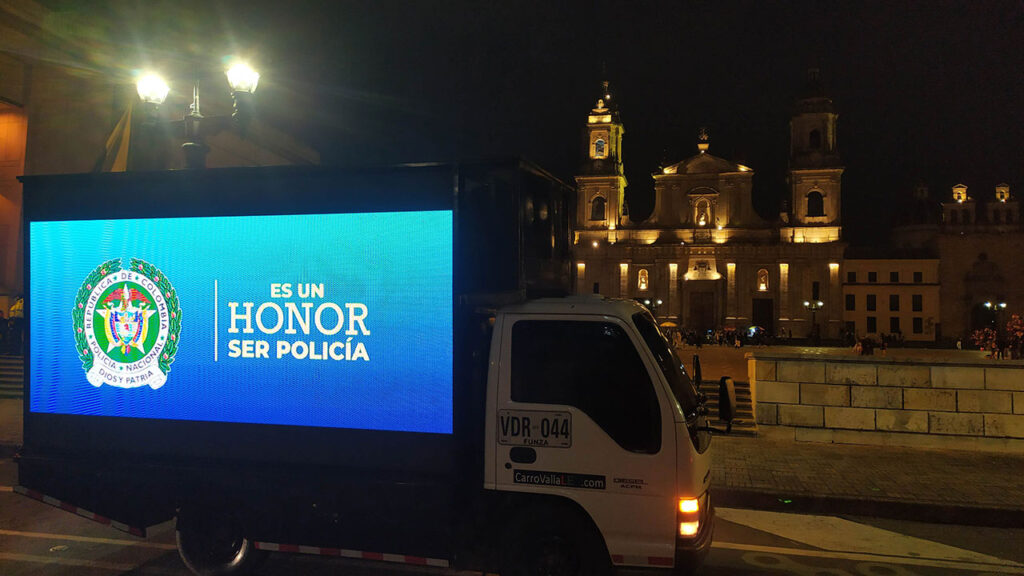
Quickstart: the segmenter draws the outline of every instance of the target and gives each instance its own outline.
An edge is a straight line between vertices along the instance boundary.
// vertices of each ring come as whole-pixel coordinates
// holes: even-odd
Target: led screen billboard
[[[438,211],[29,222],[30,411],[36,413],[286,425],[449,434],[452,430],[452,211]]]

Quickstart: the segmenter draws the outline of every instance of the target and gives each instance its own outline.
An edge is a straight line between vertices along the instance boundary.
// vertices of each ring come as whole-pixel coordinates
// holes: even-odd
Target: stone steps
[[[752,402],[749,384],[745,382],[734,382],[736,397],[736,404],[734,408],[734,418],[730,435],[757,436],[757,426],[752,408]],[[706,403],[713,427],[724,428],[725,424],[717,420],[719,403],[719,381],[705,381],[700,384],[699,390],[707,397]]]

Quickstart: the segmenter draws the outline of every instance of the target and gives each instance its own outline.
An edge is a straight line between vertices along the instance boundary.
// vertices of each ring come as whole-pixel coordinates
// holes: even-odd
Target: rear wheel
[[[265,554],[255,549],[254,543],[246,537],[242,522],[234,515],[228,512],[209,509],[185,508],[179,513],[176,530],[176,540],[179,553],[186,566],[194,573],[201,576],[219,576],[248,574]]]

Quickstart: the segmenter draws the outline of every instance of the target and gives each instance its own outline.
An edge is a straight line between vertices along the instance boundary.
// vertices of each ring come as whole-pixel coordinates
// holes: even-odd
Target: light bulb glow
[[[254,93],[260,77],[259,73],[248,65],[242,62],[236,62],[225,72],[230,86],[233,92],[239,92]]]
[[[139,78],[136,84],[138,95],[143,102],[159,105],[164,102],[169,92],[169,87],[165,81],[158,75],[152,73],[148,73]]]

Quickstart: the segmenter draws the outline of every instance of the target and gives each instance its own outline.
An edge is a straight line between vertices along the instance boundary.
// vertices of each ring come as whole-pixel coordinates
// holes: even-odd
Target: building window
[[[598,282],[594,282],[593,285],[593,293],[596,294],[600,294],[600,285]]]
[[[757,290],[763,292],[768,291],[769,287],[769,277],[767,269],[760,269],[757,273]]]
[[[594,158],[602,158],[606,156],[606,143],[604,139],[597,139],[594,144]]]
[[[920,317],[914,317],[912,321],[912,329],[914,334],[923,334],[923,319]]]
[[[876,311],[876,295],[872,294],[868,294],[866,298],[866,311]]]
[[[812,300],[820,300],[820,284],[817,280],[812,283]]]
[[[898,283],[899,281],[899,272],[897,271],[893,271],[891,272],[890,273],[890,283]]]
[[[900,298],[898,294],[893,294],[889,296],[889,311],[899,311],[900,307]]]
[[[867,322],[867,333],[877,333],[877,318],[873,316],[869,316],[866,318]]]
[[[997,209],[993,210],[993,216],[994,224],[1001,224],[1002,222],[1002,212],[1003,211]]]
[[[845,297],[845,310],[850,311],[855,311],[855,301],[856,299],[854,294],[846,294]]]
[[[957,210],[951,210],[950,213],[950,224],[959,224],[959,211]]]
[[[890,325],[889,329],[891,333],[897,333],[901,332],[900,325],[900,317],[890,317]]]
[[[854,271],[848,271],[847,276],[847,283],[856,283],[857,281],[857,273]]]
[[[606,202],[604,198],[599,195],[592,200],[590,220],[604,220],[605,218]]]
[[[919,294],[913,294],[912,297],[912,311],[919,312],[923,310],[923,296]]]
[[[643,291],[648,290],[648,269],[638,269],[638,290]]]
[[[812,130],[809,135],[809,148],[814,149],[821,149],[821,134],[819,130]]]
[[[807,217],[820,217],[825,216],[823,198],[822,194],[817,191],[812,191],[807,196]]]
[[[877,282],[877,272],[868,272],[868,282],[873,283]]]
[[[916,283],[922,283],[923,281],[923,273],[921,272],[914,272],[913,275],[913,282]]]

